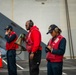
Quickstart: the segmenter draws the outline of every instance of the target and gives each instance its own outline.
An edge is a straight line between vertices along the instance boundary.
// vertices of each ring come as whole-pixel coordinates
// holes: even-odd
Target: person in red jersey
[[[41,34],[38,27],[36,26],[34,26],[34,24],[32,20],[28,20],[25,25],[26,29],[28,32],[28,34],[26,36],[26,41],[25,39],[26,44],[26,48],[29,54],[29,67],[30,75],[39,75],[39,67],[41,60],[42,47],[41,44]]]
[[[49,34],[53,37],[49,40],[47,47],[46,45],[46,53],[47,67],[47,75],[62,75],[63,61],[63,57],[65,52],[66,44],[66,40],[61,34],[62,30],[61,32],[61,29],[54,24],[53,24],[49,26],[49,30],[48,30],[47,34]]]
[[[8,71],[8,75],[17,75],[17,71],[16,62],[16,50],[18,47],[17,43],[16,45],[15,42],[17,40],[17,36],[16,32],[13,31],[13,27],[10,25],[9,25],[5,28],[6,32],[5,33],[6,45],[7,55],[6,53],[7,59],[7,63]]]

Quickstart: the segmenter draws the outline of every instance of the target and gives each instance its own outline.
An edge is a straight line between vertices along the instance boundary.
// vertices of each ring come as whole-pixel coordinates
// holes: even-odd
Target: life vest
[[[32,52],[31,51],[33,44],[33,43],[30,36],[31,36],[31,32],[29,32],[26,37],[26,49],[28,52]]]
[[[38,31],[39,32],[38,28],[35,26],[33,26],[31,30],[30,30],[26,36],[25,42],[26,40],[25,46],[26,44],[26,50],[29,52],[31,52],[33,48],[34,42],[32,40],[33,37],[32,36],[33,31]],[[42,50],[42,47],[40,46],[37,48],[40,50]],[[35,36],[36,38],[36,34],[37,34],[36,32]],[[41,39],[39,40],[40,41],[41,41]],[[40,36],[40,38],[41,38],[41,37]],[[37,41],[38,41],[38,40],[37,40]]]
[[[17,34],[16,36],[16,38],[11,42],[10,43],[6,42],[6,50],[14,50],[18,48],[18,46],[19,45],[15,44],[15,42],[17,39]],[[9,38],[14,34],[16,34],[14,31],[13,30],[9,36]]]
[[[62,62],[63,60],[63,55],[52,54],[51,52],[47,52],[46,57],[46,59],[50,61],[51,62]],[[53,42],[52,39],[49,41],[48,45],[52,47],[53,49],[58,50],[58,49],[60,42],[63,38],[63,36],[59,35]]]

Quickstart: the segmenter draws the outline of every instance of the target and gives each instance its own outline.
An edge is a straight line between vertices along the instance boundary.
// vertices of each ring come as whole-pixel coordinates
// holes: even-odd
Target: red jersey
[[[42,50],[41,43],[41,34],[39,30],[36,26],[35,26],[31,27],[31,28],[28,33],[26,37],[26,48],[28,52],[36,52],[38,50]]]

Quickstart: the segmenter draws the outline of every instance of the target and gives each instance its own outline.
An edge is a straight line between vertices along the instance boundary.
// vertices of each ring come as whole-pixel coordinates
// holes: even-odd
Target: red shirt
[[[28,33],[26,37],[26,49],[30,52],[36,52],[38,50],[42,50],[41,43],[41,34],[39,30],[36,26],[35,26],[31,27],[31,28]]]

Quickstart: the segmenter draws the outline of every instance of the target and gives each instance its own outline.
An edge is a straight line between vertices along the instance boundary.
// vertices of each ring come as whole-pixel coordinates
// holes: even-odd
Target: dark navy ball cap
[[[13,27],[11,25],[7,25],[9,26],[5,26],[7,27],[3,30],[9,30],[9,29],[13,30]]]
[[[55,28],[59,28],[54,24],[53,24],[49,26],[48,31],[46,34],[48,34],[52,32]]]

